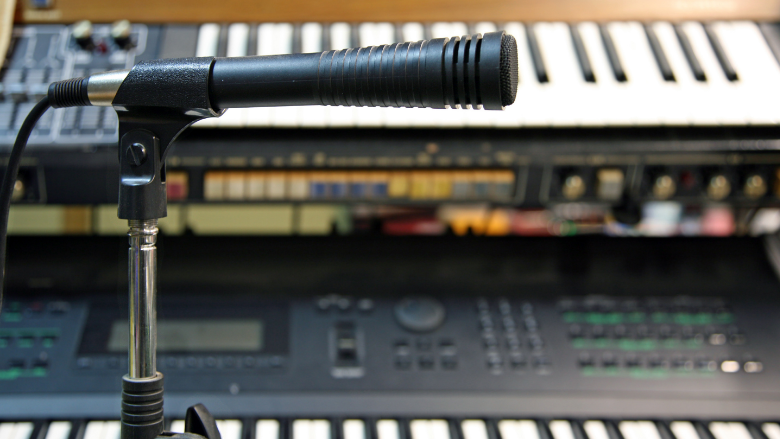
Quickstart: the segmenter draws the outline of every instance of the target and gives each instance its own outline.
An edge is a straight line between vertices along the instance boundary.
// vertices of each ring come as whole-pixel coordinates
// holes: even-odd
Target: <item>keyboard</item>
[[[530,24],[481,22],[477,23],[451,22],[426,25],[419,23],[365,23],[354,25],[343,23],[324,25],[319,23],[205,24],[199,26],[194,53],[180,53],[176,55],[225,56],[268,55],[320,51],[486,32],[503,29],[517,38],[520,81],[516,103],[503,112],[481,111],[439,111],[428,109],[410,109],[318,107],[231,109],[220,118],[200,122],[195,126],[225,128],[264,127],[421,127],[425,128],[482,127],[508,128],[523,127],[555,127],[772,125],[780,122],[780,107],[775,104],[780,96],[780,68],[775,47],[775,27],[746,21],[706,23],[635,22],[579,23],[546,22]]]
[[[780,425],[775,422],[696,421],[682,420],[661,421],[655,420],[607,420],[591,419],[573,420],[555,419],[551,420],[533,419],[370,419],[353,418],[338,419],[260,419],[254,420],[220,419],[217,424],[223,439],[454,439],[714,439],[780,439]],[[90,420],[92,421],[7,422],[0,423],[0,439],[120,439],[120,422],[115,420]],[[184,420],[174,420],[168,424],[167,429],[174,432],[184,432]]]

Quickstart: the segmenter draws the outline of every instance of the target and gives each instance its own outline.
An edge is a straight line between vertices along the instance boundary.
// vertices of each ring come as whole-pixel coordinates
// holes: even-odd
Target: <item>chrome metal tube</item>
[[[130,220],[128,233],[130,246],[128,255],[129,259],[128,267],[129,283],[129,377],[135,379],[153,378],[156,374],[156,348],[157,344],[156,313],[157,266],[156,261],[157,219],[150,220]]]

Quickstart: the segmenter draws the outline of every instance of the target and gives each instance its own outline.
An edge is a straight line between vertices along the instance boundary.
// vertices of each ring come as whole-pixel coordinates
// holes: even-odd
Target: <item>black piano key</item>
[[[223,24],[220,28],[218,44],[217,57],[225,57],[227,53],[228,35],[228,26]]]
[[[658,431],[661,439],[677,439],[671,430],[667,422],[663,421],[656,421],[655,424]]]
[[[350,26],[351,34],[350,39],[352,48],[357,48],[361,47],[359,30],[360,24],[354,23],[356,24],[354,24]]]
[[[44,439],[47,431],[48,423],[43,421],[39,420],[33,422],[33,430],[30,435],[28,439]]]
[[[575,439],[589,439],[587,434],[585,431],[581,422],[574,420],[569,420],[572,429],[573,435]]]
[[[776,23],[761,23],[759,27],[767,42],[770,49],[774,55],[779,64],[780,62],[780,24]]]
[[[615,422],[605,420],[603,422],[608,435],[610,439],[625,439],[620,430]]]
[[[241,439],[256,439],[256,423],[253,419],[245,418],[241,419],[242,425],[242,430]]]
[[[292,53],[302,53],[302,35],[301,24],[293,24],[293,36]]]
[[[600,24],[599,28],[603,44],[612,68],[616,80],[620,82],[626,82],[627,78],[621,62],[618,56],[614,43],[606,25]]]
[[[498,427],[498,421],[495,419],[485,419],[485,423],[488,437],[488,439],[502,439]]]
[[[754,422],[745,422],[745,426],[751,435],[753,439],[768,439],[768,438],[762,429],[760,425]]]
[[[738,80],[738,75],[721,44],[718,37],[711,24],[705,24],[704,26],[705,32],[714,51],[724,73],[728,80],[733,82]]]
[[[650,24],[645,24],[644,26],[646,33],[649,42],[659,69],[665,81],[675,81],[674,74],[654,30]]]
[[[570,30],[574,47],[584,79],[588,82],[596,82],[595,76],[580,34],[576,25],[570,25]]]
[[[250,56],[253,56],[257,54],[258,46],[258,28],[257,24],[251,24],[250,28],[248,40],[247,54]]]
[[[526,26],[526,32],[529,49],[534,66],[537,79],[540,83],[545,83],[549,82],[548,73],[547,75],[546,69],[534,30],[533,25],[530,24]]]
[[[706,76],[693,50],[687,35],[680,25],[674,25],[674,29],[689,65],[696,80],[702,82],[706,81]]]
[[[700,421],[694,421],[692,423],[695,429],[698,434],[700,439],[716,439],[706,424]]]
[[[71,429],[69,434],[68,439],[83,439],[86,428],[86,424],[87,424],[85,420],[80,420],[74,419],[70,421],[71,423]]]

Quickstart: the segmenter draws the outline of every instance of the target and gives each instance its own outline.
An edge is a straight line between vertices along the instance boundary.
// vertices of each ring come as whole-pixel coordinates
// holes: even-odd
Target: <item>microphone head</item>
[[[501,41],[500,70],[501,102],[502,106],[507,106],[513,104],[516,98],[518,83],[518,65],[517,42],[513,35],[503,34]]]

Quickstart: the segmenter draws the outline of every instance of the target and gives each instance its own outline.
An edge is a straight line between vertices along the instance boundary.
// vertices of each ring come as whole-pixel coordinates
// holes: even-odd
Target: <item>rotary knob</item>
[[[74,24],[71,31],[73,37],[80,47],[84,50],[91,50],[94,48],[93,33],[93,24],[88,20],[83,20]]]
[[[435,330],[443,324],[446,314],[444,306],[440,301],[430,297],[405,297],[396,304],[394,311],[397,322],[405,329],[415,332],[429,332]]]

